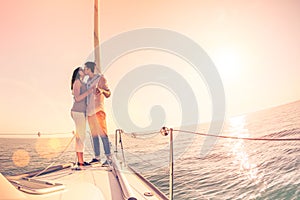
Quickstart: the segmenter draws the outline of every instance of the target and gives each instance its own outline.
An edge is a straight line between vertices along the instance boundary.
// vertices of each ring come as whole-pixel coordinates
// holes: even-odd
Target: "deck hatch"
[[[20,178],[22,179],[14,180],[9,180],[16,188],[24,192],[32,194],[43,194],[50,193],[58,191],[65,189],[65,187],[63,184],[50,182],[27,178]]]

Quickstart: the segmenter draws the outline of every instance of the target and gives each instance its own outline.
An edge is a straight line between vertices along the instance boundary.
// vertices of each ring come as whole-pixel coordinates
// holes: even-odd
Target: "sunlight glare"
[[[63,145],[61,141],[59,139],[55,138],[51,138],[49,139],[38,139],[35,145],[36,150],[39,155],[44,158],[49,159],[56,157],[63,149]]]
[[[241,173],[245,173],[245,174],[249,180],[255,180],[259,178],[258,175],[257,165],[256,164],[251,162],[249,158],[249,156],[245,148],[244,140],[235,140],[230,144],[231,148],[231,152],[234,157],[234,159],[233,163],[239,165],[239,169]],[[236,137],[242,138],[245,137],[249,137],[248,129],[245,128],[246,121],[244,115],[242,116],[234,117],[229,120],[230,124],[230,135]]]
[[[231,47],[228,47],[224,46],[217,49],[215,51],[212,56],[213,61],[216,65],[222,78],[222,79],[231,80],[236,78],[239,73],[240,65],[241,62],[240,61],[241,57],[238,51]]]

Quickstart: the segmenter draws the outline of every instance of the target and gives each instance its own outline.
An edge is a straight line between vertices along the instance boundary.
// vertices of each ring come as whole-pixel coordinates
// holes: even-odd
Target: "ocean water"
[[[235,139],[212,138],[212,144],[205,143],[206,137],[185,132],[174,130],[174,199],[273,199],[300,199],[300,141],[258,141]],[[75,161],[74,145],[70,138],[48,139],[42,137],[34,139],[14,139],[0,138],[0,172],[5,175],[13,175],[44,168],[50,165],[55,165]],[[265,138],[300,138],[300,101],[249,114],[239,116],[228,119],[223,128],[222,135],[238,137]],[[122,140],[126,162],[145,177],[167,195],[169,194],[169,138],[157,133],[151,134],[123,134]],[[85,157],[87,161],[92,158],[92,151],[91,146],[88,142]],[[208,124],[200,124],[196,132],[207,133]],[[187,135],[181,139],[176,139],[181,133]],[[110,140],[114,144],[114,136]],[[117,153],[121,153],[120,146]],[[207,150],[204,155],[203,148]]]

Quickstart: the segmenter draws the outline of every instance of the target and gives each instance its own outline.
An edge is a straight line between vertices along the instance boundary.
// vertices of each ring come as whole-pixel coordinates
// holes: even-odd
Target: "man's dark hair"
[[[93,74],[94,72],[96,63],[92,62],[87,62],[86,61],[85,66],[90,69]]]

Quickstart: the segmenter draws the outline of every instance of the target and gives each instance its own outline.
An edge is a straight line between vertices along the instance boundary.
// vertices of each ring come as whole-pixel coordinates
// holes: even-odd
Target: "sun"
[[[212,57],[213,61],[217,68],[223,80],[236,80],[238,77],[239,73],[241,69],[241,56],[240,52],[236,49],[232,47],[228,46],[224,46],[216,49],[213,53]]]

